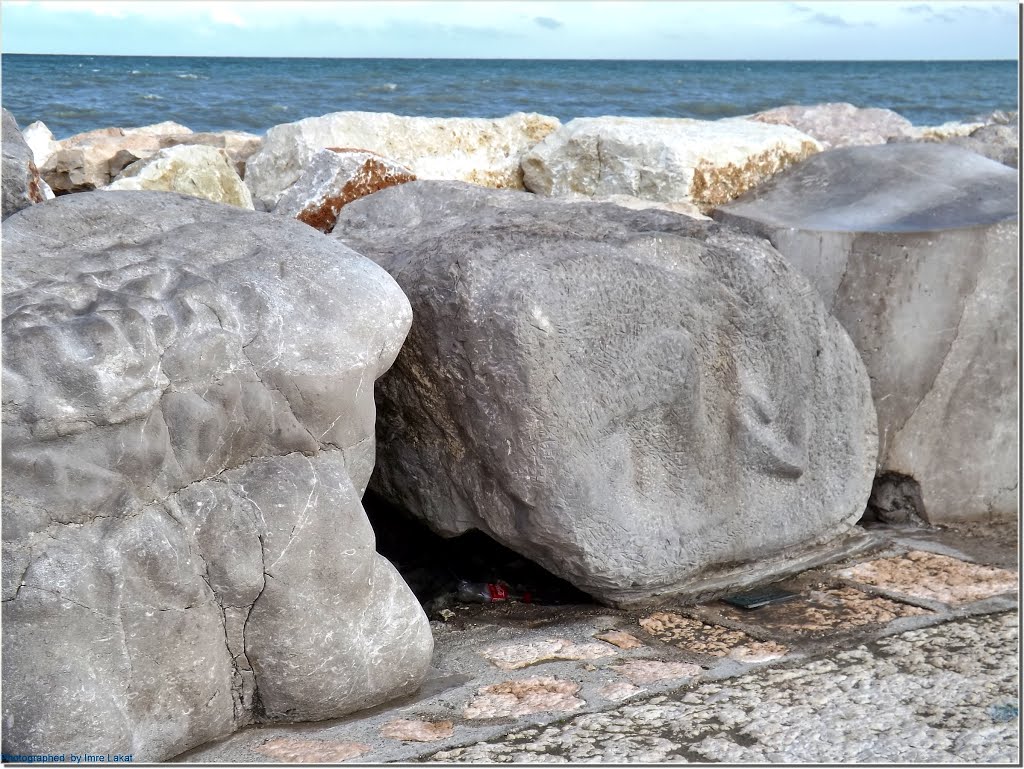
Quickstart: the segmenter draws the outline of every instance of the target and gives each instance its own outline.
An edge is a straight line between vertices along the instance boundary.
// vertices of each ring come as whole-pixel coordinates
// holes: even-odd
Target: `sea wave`
[[[176,76],[180,79],[190,80],[209,79],[204,76],[191,73],[180,73]]]
[[[155,94],[144,94],[138,98],[148,101],[163,100],[162,96]]]

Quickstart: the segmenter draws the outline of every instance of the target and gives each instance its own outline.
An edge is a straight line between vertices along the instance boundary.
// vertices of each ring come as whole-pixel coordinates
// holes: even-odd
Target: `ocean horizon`
[[[173,120],[197,131],[241,130],[261,134],[274,125],[339,111],[354,110],[437,117],[500,117],[516,112],[539,112],[567,121],[577,117],[608,115],[713,119],[743,115],[782,105],[839,102],[895,110],[917,126],[976,119],[997,110],[1017,110],[1017,60],[852,61],[560,59],[253,58],[163,56],[159,57],[5,54],[0,57],[3,79],[2,102],[22,127],[40,119],[59,138],[107,126],[131,127]]]

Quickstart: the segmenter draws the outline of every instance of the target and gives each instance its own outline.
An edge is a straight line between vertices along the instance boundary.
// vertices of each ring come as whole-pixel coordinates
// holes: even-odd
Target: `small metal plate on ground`
[[[797,598],[799,594],[777,588],[767,587],[759,589],[736,594],[722,598],[722,601],[736,607],[747,610],[752,610],[765,606],[785,602]]]

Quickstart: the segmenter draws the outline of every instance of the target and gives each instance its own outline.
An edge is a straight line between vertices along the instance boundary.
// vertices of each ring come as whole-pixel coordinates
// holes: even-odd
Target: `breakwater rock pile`
[[[603,118],[568,122],[529,113],[494,120],[338,113],[274,127],[262,137],[232,132],[197,134],[177,123],[93,131],[58,141],[39,123],[22,131],[3,115],[3,628],[4,753],[45,753],[57,745],[159,761],[251,723],[326,720],[416,691],[430,663],[432,641],[425,615],[401,577],[380,555],[360,500],[368,486],[447,536],[478,529],[611,605],[633,605],[707,598],[832,559],[857,538],[862,514],[944,521],[1015,515],[1016,261],[1015,171],[970,150],[969,141],[1006,160],[1017,153],[1014,121],[910,129],[894,116],[838,104],[715,121]]]

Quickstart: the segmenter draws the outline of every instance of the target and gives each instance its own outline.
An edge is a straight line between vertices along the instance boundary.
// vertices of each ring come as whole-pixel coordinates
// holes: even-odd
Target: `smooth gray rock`
[[[924,514],[931,523],[1017,514],[1017,289],[1018,283],[1016,174],[1009,168],[958,147],[938,144],[894,144],[838,149],[817,155],[740,199],[715,211],[715,218],[765,237],[810,279],[828,306],[848,331],[863,356],[871,377],[879,424],[879,473],[913,478],[920,486]]]
[[[374,464],[374,380],[392,364],[412,319],[408,302],[394,281],[376,265],[300,223],[167,192],[84,192],[20,212],[3,223],[3,751],[17,754],[53,752],[132,753],[136,761],[160,761],[256,720],[312,720],[336,717],[416,690],[429,666],[432,643],[426,616],[392,566],[374,551],[374,536],[359,502]]]
[[[864,367],[849,340],[804,279],[764,242],[716,225],[660,210],[631,210],[611,204],[556,202],[513,191],[493,191],[459,183],[411,182],[359,199],[342,209],[333,234],[386,268],[406,291],[414,308],[414,325],[394,367],[378,386],[378,468],[372,487],[449,536],[477,528],[604,601],[620,604],[649,601],[660,595],[695,595],[768,578],[803,556],[808,548],[842,539],[861,515],[871,486],[876,449],[875,418]]]
[[[26,142],[12,114],[3,108],[0,123],[0,136],[2,147],[2,168],[0,174],[2,181],[2,204],[0,204],[0,219],[5,219],[17,211],[45,200],[45,185],[40,176],[35,164],[32,150]]]

